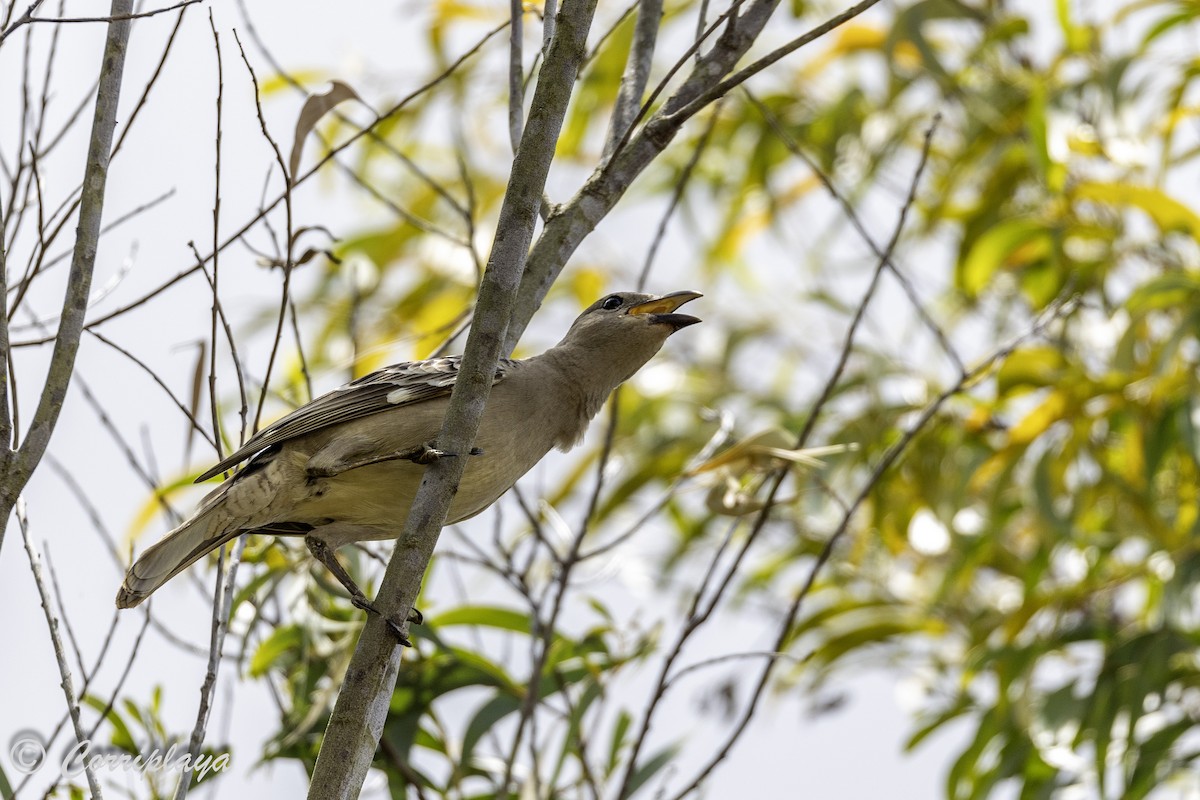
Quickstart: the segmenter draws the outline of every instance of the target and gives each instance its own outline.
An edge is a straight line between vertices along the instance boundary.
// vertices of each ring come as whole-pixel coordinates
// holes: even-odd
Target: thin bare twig
[[[49,542],[45,542],[45,560],[55,598],[59,607],[63,613],[62,621],[67,633],[67,639],[71,646],[80,674],[84,676],[85,687],[88,673],[83,661],[82,651],[71,624],[69,616],[66,612],[66,608],[53,561]]]
[[[588,532],[590,520],[594,516],[604,484],[605,469],[611,456],[619,414],[620,387],[609,401],[610,414],[600,458],[597,463],[595,483],[584,516],[567,552],[558,562],[558,571],[552,587],[546,593],[553,592],[553,602],[548,617],[543,621],[539,609],[535,609],[531,617],[533,628],[531,632],[532,663],[520,709],[516,730],[512,738],[505,768],[505,776],[500,788],[500,794],[508,794],[525,727],[533,723],[540,696],[542,676],[569,586],[571,573],[580,560],[582,544]],[[536,741],[536,735],[531,732],[531,743]],[[533,775],[538,775],[534,764]]]
[[[0,33],[0,44],[17,29],[27,24],[40,23],[65,24],[70,23],[109,23],[150,17],[204,1],[202,0],[184,0],[172,6],[140,13],[116,13],[105,16],[81,17],[59,17],[55,18],[41,17],[34,17],[28,12]]]
[[[221,153],[222,131],[223,75],[223,62],[218,34],[210,6],[209,13],[210,28],[212,33],[217,71],[217,91],[215,103],[214,186],[212,217],[212,235],[213,249],[210,285],[212,295],[208,385],[212,432],[211,442],[215,449],[216,461],[223,460],[224,454],[221,439],[218,402],[216,361],[218,345],[218,321],[220,305],[219,284],[219,232],[221,193]]]
[[[192,762],[200,755],[212,706],[212,697],[215,690],[219,666],[223,656],[223,648],[236,580],[236,574],[247,539],[247,534],[238,537],[230,555],[227,571],[225,561],[225,545],[219,550],[217,576],[215,580],[209,654],[205,677],[200,690],[200,700],[196,722],[191,734],[188,751]],[[185,800],[194,772],[190,770],[184,770],[177,785],[173,800]]]
[[[43,574],[41,556],[33,542],[29,532],[27,512],[23,498],[18,498],[16,505],[16,516],[20,527],[32,573],[39,592],[42,607],[49,631],[61,679],[61,684],[74,729],[77,743],[81,745],[87,741],[81,722],[80,711],[75,693],[70,669],[58,631],[59,622],[53,611],[49,594]],[[85,759],[83,764],[88,784],[93,800],[102,800],[102,792],[90,763]]]
[[[292,272],[295,265],[293,257],[294,237],[292,194],[293,179],[288,170],[288,166],[278,145],[268,130],[261,104],[261,96],[257,78],[235,29],[234,37],[253,84],[254,89],[256,110],[262,134],[272,149],[285,182],[283,197],[286,217],[285,238],[285,255],[282,266],[283,274],[280,307],[272,345],[262,382],[262,389],[253,422],[253,430],[258,429],[269,391],[271,374],[283,336],[283,327],[286,320],[289,303]]]
[[[877,258],[884,257],[884,250],[871,236],[861,218],[847,197],[835,185],[832,178],[804,151],[796,140],[782,125],[776,115],[759,100],[750,90],[743,86],[742,91],[767,122],[788,150],[804,162],[839,205],[855,230]],[[912,283],[896,264],[894,257],[889,257],[883,261],[903,290],[922,321],[935,337],[944,353],[949,357],[960,375],[965,369],[964,362],[949,340],[945,331],[932,317],[921,301]]]
[[[220,449],[217,442],[201,424],[187,407],[176,397],[171,389],[163,380],[161,376],[131,352],[96,331],[88,330],[89,334],[126,357],[145,372],[166,394],[179,410],[185,415],[193,429],[203,437],[220,453]]]
[[[692,153],[676,181],[671,198],[659,224],[646,255],[638,280],[637,289],[643,291],[656,255],[665,235],[667,227],[679,204],[703,153],[710,142],[721,112],[722,101],[718,100]]]
[[[245,442],[249,418],[249,402],[244,370],[240,360],[232,328],[228,320],[212,279],[204,265],[201,257],[193,242],[189,241],[188,246],[191,250],[212,291],[217,313],[223,329],[233,363],[238,384],[240,403],[239,413],[241,422],[240,429],[240,442]],[[220,436],[218,431],[215,435]]]

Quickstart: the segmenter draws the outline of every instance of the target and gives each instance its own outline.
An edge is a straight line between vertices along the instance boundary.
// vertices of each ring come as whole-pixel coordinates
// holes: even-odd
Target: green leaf
[[[249,668],[250,675],[254,677],[262,677],[282,657],[290,652],[299,650],[304,643],[305,633],[299,625],[286,625],[275,630],[262,642],[256,650],[251,660]]]
[[[1038,346],[1019,349],[1003,361],[996,374],[997,392],[999,398],[1007,397],[1016,389],[1041,388],[1058,384],[1063,380],[1067,367],[1067,362],[1060,349],[1047,346]]]
[[[640,788],[656,774],[671,762],[680,749],[679,744],[673,744],[663,749],[637,767],[630,778],[626,797],[633,797]]]
[[[531,620],[529,613],[504,608],[488,606],[463,606],[437,614],[436,625],[439,629],[460,625],[470,625],[487,627],[528,634],[532,631]]]
[[[462,753],[459,766],[460,770],[470,765],[475,747],[481,738],[506,716],[518,710],[521,706],[522,698],[508,693],[497,693],[494,697],[478,709],[468,725],[462,744]]]
[[[1138,286],[1130,295],[1125,305],[1131,315],[1140,316],[1152,311],[1180,307],[1191,304],[1200,291],[1200,272],[1192,270],[1170,272],[1152,279]]]
[[[623,709],[619,713],[610,739],[609,756],[606,775],[612,775],[618,765],[621,752],[625,745],[627,733],[632,722],[632,716]]]
[[[136,752],[137,746],[131,732],[117,710],[115,705],[105,713],[105,718],[114,730],[111,739],[113,745],[129,752]],[[82,699],[84,703],[99,712],[103,712],[108,705],[108,701],[89,694]]]
[[[1043,224],[1032,219],[1018,218],[1001,222],[991,228],[978,238],[963,261],[958,276],[959,289],[970,298],[976,298],[991,282],[998,270],[1018,266],[1029,261],[1032,256],[1044,254],[1048,249],[1049,237]]]

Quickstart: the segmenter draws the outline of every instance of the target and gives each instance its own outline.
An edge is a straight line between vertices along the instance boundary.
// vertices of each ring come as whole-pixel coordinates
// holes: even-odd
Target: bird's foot
[[[449,458],[458,457],[458,453],[451,453],[437,449],[428,444],[424,444],[400,457],[420,465],[427,465],[441,458]],[[473,447],[468,454],[473,456],[482,455],[484,451],[482,449]]]
[[[401,645],[412,647],[411,643],[404,633],[403,626],[393,618],[382,613],[375,604],[370,601],[345,569],[337,560],[332,550],[326,542],[318,536],[308,535],[304,540],[313,556],[327,568],[349,593],[352,604],[359,609],[382,617],[397,640]],[[423,623],[423,616],[419,610],[411,608],[407,617],[407,623],[419,624]]]
[[[439,450],[428,444],[422,444],[421,446],[400,457],[419,465],[428,465],[441,458],[452,457],[457,457],[457,454],[447,452]]]
[[[364,596],[360,594],[351,598],[353,605],[362,610],[381,617],[399,644],[406,647],[413,647],[412,643],[406,636],[402,625],[392,618],[386,615]],[[420,625],[423,621],[423,616],[419,610],[412,608],[407,617],[407,622]]]

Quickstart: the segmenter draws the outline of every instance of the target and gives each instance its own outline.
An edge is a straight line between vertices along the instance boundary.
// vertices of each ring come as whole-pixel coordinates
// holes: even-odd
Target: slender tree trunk
[[[497,232],[484,276],[462,364],[438,442],[439,449],[460,453],[470,452],[491,387],[498,359],[504,354],[504,342],[541,203],[545,185],[598,0],[566,0],[558,13],[555,33],[537,83],[529,117],[521,136],[497,225]],[[372,614],[363,629],[328,726],[309,789],[311,800],[357,799],[381,737],[400,662],[401,649],[383,620]],[[383,614],[403,619],[413,606],[467,458],[439,459],[428,468],[375,599]]]

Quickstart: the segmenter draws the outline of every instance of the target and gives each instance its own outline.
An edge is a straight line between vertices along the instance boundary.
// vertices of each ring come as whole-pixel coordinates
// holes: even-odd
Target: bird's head
[[[681,291],[659,296],[634,292],[619,292],[607,295],[591,305],[576,319],[559,346],[584,354],[593,365],[612,374],[604,376],[614,386],[630,377],[658,351],[669,336],[680,329],[701,322],[699,318],[675,312],[684,304],[703,295],[692,291]]]

